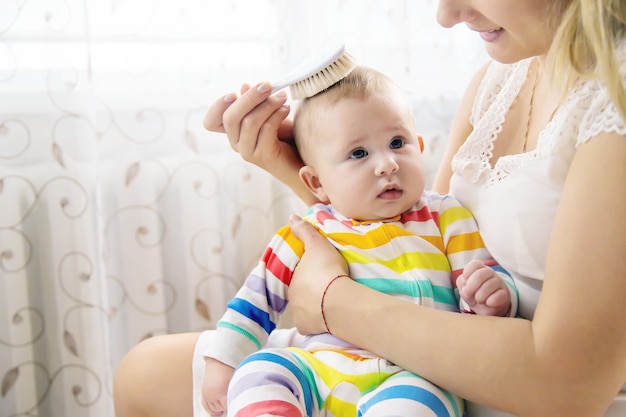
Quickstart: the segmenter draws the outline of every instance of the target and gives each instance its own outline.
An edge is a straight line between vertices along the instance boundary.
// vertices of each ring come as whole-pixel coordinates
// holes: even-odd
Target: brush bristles
[[[342,79],[357,65],[356,61],[349,53],[344,53],[336,60],[317,73],[299,82],[293,84],[289,87],[292,98],[298,100],[311,97],[328,88]]]

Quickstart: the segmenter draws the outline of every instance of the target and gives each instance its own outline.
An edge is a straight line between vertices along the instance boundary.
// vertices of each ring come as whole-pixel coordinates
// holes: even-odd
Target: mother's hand
[[[243,84],[239,95],[232,93],[221,97],[210,106],[204,118],[204,127],[210,131],[226,133],[232,149],[239,153],[243,159],[254,164],[268,172],[289,187],[308,204],[315,202],[315,198],[301,182],[299,178],[299,171],[303,163],[293,143],[293,123],[287,117],[291,109],[287,102],[287,94],[283,91],[270,95],[271,85],[266,81],[253,87]]]
[[[289,223],[292,231],[305,245],[305,252],[296,269],[288,290],[292,318],[300,334],[317,334],[327,332],[321,313],[321,302],[323,294],[329,284],[336,276],[348,273],[348,267],[345,260],[332,244],[327,241],[311,224],[294,215],[290,219]]]
[[[270,96],[271,86],[268,82],[263,82],[252,88],[245,84],[241,87],[240,97],[233,93],[225,95],[216,101],[210,106],[204,119],[204,126],[207,130],[226,133],[231,147],[242,155],[243,159],[263,168],[282,156],[291,159],[296,155],[292,143],[292,122],[286,119],[290,110],[285,92],[280,92]]]

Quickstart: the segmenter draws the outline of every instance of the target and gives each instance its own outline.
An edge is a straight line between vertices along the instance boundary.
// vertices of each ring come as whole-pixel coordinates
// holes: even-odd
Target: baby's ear
[[[329,203],[328,196],[324,190],[323,186],[318,177],[315,170],[312,166],[306,165],[299,169],[299,175],[301,180],[304,184],[317,199],[321,202],[325,203]]]

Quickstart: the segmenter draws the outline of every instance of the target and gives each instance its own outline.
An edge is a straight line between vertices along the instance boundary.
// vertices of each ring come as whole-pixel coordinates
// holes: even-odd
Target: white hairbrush
[[[350,54],[346,52],[344,44],[338,44],[298,66],[291,71],[281,79],[272,84],[272,94],[287,87],[289,87],[292,98],[296,100],[303,99],[314,95],[326,89],[343,78],[357,65],[356,61]]]

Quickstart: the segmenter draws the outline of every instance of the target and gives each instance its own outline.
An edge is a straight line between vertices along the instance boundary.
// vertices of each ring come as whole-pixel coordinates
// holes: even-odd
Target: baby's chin
[[[349,218],[361,223],[373,222],[389,220],[398,218],[400,216],[404,213],[409,210],[408,208],[401,210],[382,210],[378,212],[365,214],[361,213],[357,215],[353,216],[346,216]]]

